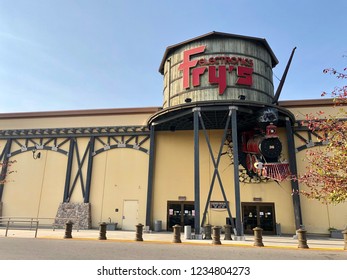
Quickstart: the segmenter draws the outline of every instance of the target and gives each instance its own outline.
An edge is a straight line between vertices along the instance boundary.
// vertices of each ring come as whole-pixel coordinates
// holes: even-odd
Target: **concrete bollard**
[[[231,234],[231,230],[232,226],[230,225],[225,225],[224,227],[225,233],[224,240],[232,240]]]
[[[173,243],[181,243],[181,226],[176,224],[177,225],[173,226]]]
[[[144,224],[143,226],[140,222],[140,224],[136,225],[136,236],[135,241],[143,241],[143,230]]]
[[[264,245],[262,241],[263,237],[262,239],[262,233],[263,229],[259,227],[255,227],[254,229],[253,227],[254,235],[254,246],[260,247],[264,247]]]
[[[70,220],[66,222],[65,227],[65,232],[64,239],[72,238],[72,232],[73,222]]]
[[[342,232],[344,239],[344,250],[347,250],[347,229],[346,229],[343,231]]]
[[[97,239],[102,240],[107,240],[106,233],[107,224],[104,222],[103,222],[99,224],[99,238]]]
[[[205,224],[204,231],[205,235],[204,239],[208,240],[212,240],[212,235],[211,237],[212,231],[212,225],[208,224],[206,226]]]
[[[211,229],[213,230],[212,243],[214,245],[220,245],[222,244],[220,240],[221,227],[217,226],[215,226]]]
[[[307,249],[310,247],[307,245],[306,230],[305,230],[302,228],[301,228],[297,230],[298,239],[299,245],[298,243],[298,248]]]

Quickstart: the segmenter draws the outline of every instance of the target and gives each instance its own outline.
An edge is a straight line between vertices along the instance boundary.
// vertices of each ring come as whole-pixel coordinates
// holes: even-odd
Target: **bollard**
[[[99,224],[99,238],[97,239],[102,240],[107,240],[106,235],[106,230],[107,224],[104,222],[103,222]]]
[[[173,226],[173,232],[174,234],[173,243],[181,243],[181,226],[176,224],[177,225]]]
[[[212,235],[211,237],[212,229],[212,225],[208,224],[206,225],[205,225],[204,229],[205,235],[204,239],[208,240],[212,240]]]
[[[135,241],[143,241],[143,236],[142,238],[143,233],[143,229],[144,225],[143,226],[140,222],[140,224],[136,225],[136,237]]]
[[[224,240],[232,240],[231,234],[231,230],[232,226],[230,225],[225,225],[224,227],[225,231],[225,235]]]
[[[307,249],[310,247],[307,245],[306,230],[305,230],[302,228],[301,228],[297,230],[298,238],[298,243],[299,241],[298,248]]]
[[[344,250],[347,250],[347,229],[346,229],[343,231],[342,232],[344,239]]]
[[[66,222],[65,227],[65,232],[64,239],[72,238],[72,232],[73,222],[70,220]]]
[[[212,244],[215,245],[220,245],[222,244],[220,240],[220,237],[221,227],[217,226],[215,226],[211,229],[213,230],[213,235],[212,240],[213,238]]]
[[[253,227],[254,235],[254,246],[260,247],[264,247],[264,245],[262,241],[262,233],[263,229],[259,227],[255,227],[254,229]]]

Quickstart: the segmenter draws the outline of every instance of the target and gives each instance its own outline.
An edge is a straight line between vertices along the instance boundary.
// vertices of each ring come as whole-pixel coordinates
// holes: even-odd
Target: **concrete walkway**
[[[344,239],[337,239],[321,236],[313,236],[307,235],[307,244],[309,249],[330,250],[340,250],[344,251]],[[289,248],[298,249],[298,240],[292,236],[263,236],[262,240],[264,247],[281,248]],[[135,231],[130,231],[115,230],[111,231],[106,231],[106,237],[108,242],[135,242],[136,236]],[[161,231],[163,232],[157,232],[143,233],[143,242],[173,243],[174,236],[172,232]],[[6,229],[2,227],[0,230],[0,238],[31,238],[35,238],[35,230],[9,229],[6,236]],[[64,239],[65,233],[65,229],[45,229],[39,228],[37,234],[36,238],[53,239]],[[72,239],[77,240],[99,240],[100,235],[99,230],[80,230],[78,231],[74,229],[72,232]],[[234,240],[236,238],[232,235],[233,240],[225,240],[223,233],[220,239],[223,246],[254,246],[254,236],[250,235],[245,235],[245,240]],[[181,238],[182,243],[186,243],[199,245],[208,244],[212,244],[212,240],[187,239],[182,233]]]

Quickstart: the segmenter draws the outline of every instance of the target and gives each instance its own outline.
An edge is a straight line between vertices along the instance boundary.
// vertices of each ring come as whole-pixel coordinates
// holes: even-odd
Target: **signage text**
[[[200,86],[200,78],[207,70],[208,74],[208,82],[211,84],[218,84],[219,90],[219,94],[222,95],[227,87],[227,74],[231,74],[235,73],[237,77],[235,85],[251,86],[253,82],[252,78],[253,70],[253,60],[248,58],[233,56],[218,56],[191,60],[191,56],[205,52],[206,46],[200,46],[183,52],[183,60],[178,69],[183,72],[183,88],[188,89],[190,86],[191,81],[194,88]]]

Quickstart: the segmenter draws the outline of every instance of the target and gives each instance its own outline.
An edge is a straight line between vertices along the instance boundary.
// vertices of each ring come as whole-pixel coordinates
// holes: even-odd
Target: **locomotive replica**
[[[271,123],[266,126],[265,131],[262,129],[256,129],[249,131],[242,132],[241,139],[240,163],[246,170],[247,174],[251,177],[257,176],[278,181],[282,181],[290,175],[289,164],[285,161],[281,162],[282,144],[277,133],[277,126]]]

